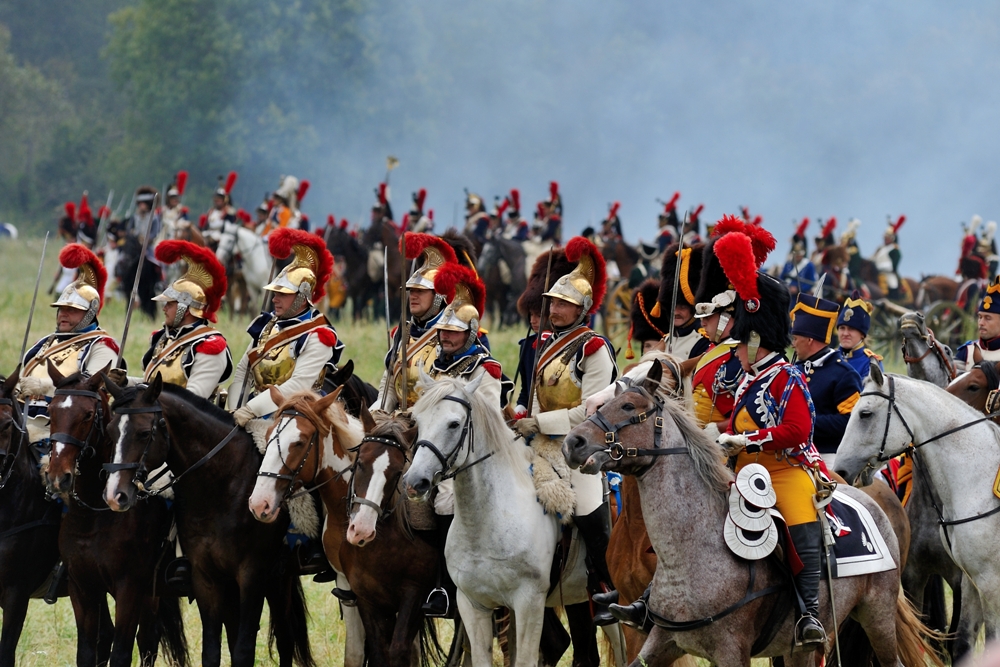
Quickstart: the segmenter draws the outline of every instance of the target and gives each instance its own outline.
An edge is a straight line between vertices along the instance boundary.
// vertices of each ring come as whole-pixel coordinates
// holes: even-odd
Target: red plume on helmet
[[[742,219],[732,214],[726,214],[715,225],[711,236],[716,239],[724,235],[734,232],[746,235],[750,239],[754,258],[757,268],[761,267],[769,254],[776,246],[776,241],[772,234],[765,229],[752,223],[746,222]]]
[[[805,217],[799,224],[796,228],[795,235],[796,237],[804,239],[805,238],[806,230],[809,224],[809,218]]]
[[[415,210],[422,213],[427,194],[426,188],[420,188],[414,197]]]
[[[537,206],[537,211],[539,215],[540,218],[544,218],[546,214],[545,211],[545,203],[543,202],[539,202]]]
[[[188,178],[188,171],[179,171],[176,176],[176,187],[178,191],[178,196],[183,196],[185,191]]]
[[[342,219],[339,226],[341,230],[347,230],[349,224],[347,219]]]
[[[617,215],[621,205],[619,201],[615,201],[610,207],[609,212],[607,219],[610,220],[614,219]]]
[[[578,236],[571,239],[566,246],[566,258],[571,262],[578,262],[583,255],[590,255],[595,269],[595,277],[592,283],[593,303],[588,313],[593,314],[599,310],[606,292],[607,284],[605,261],[600,252],[594,244],[582,236]]]
[[[297,193],[297,197],[298,203],[302,201],[306,195],[309,189],[311,184],[309,180],[303,179],[300,183],[299,188]]]
[[[72,243],[65,246],[60,252],[59,261],[62,266],[68,269],[77,269],[87,264],[93,272],[96,280],[95,288],[99,294],[100,302],[99,309],[103,307],[105,287],[108,276],[107,271],[100,259],[89,249],[78,243]]]
[[[236,215],[238,219],[245,223],[251,222],[251,217],[249,213],[245,210],[241,208],[237,211]]]
[[[433,209],[429,209],[427,213],[427,217],[432,221],[434,220],[434,211]]]
[[[716,224],[713,229],[711,236],[718,237],[731,232],[743,232],[746,224],[743,220],[736,216],[731,214],[725,214]]]
[[[514,211],[519,212],[520,210],[520,194],[518,189],[512,189],[510,192],[510,196],[509,198]]]
[[[89,206],[88,197],[86,193],[84,193],[81,199],[80,205],[77,209],[77,222],[91,223],[93,220],[92,212]]]
[[[378,191],[378,196],[379,204],[384,207],[388,204],[387,195],[388,184],[383,182],[379,184]]]
[[[438,249],[447,262],[458,262],[454,249],[443,239],[435,235],[422,233],[406,232],[405,235],[405,258],[410,260],[417,259],[426,248],[432,246]],[[402,251],[402,238],[399,245]]]
[[[668,214],[676,209],[676,205],[681,196],[681,192],[675,192],[672,196],[670,200],[665,204],[665,213],[669,213]]]
[[[837,221],[835,217],[831,217],[824,225],[821,230],[820,234],[820,238],[825,238],[833,233],[833,232],[836,227]]]
[[[486,300],[486,290],[482,281],[472,269],[454,262],[448,262],[439,269],[434,279],[434,291],[442,296],[449,302],[453,301],[457,283],[463,283],[468,287],[473,298],[473,303],[482,318],[485,312]]]
[[[199,228],[203,229],[207,226],[208,218],[207,214],[201,214],[199,218]]]
[[[892,226],[892,230],[893,234],[897,234],[899,230],[906,221],[906,215],[900,215],[896,222]]]
[[[699,204],[692,212],[690,218],[690,222],[694,223],[698,222],[700,214],[704,209],[704,204]]]
[[[737,292],[740,298],[744,300],[756,299],[759,301],[760,296],[757,283],[757,267],[750,237],[743,234],[731,233],[723,236],[715,242],[714,250],[726,276]]]
[[[558,196],[559,192],[559,184],[555,181],[551,181],[549,187],[550,201],[554,201],[557,196]]]
[[[64,207],[65,217],[72,221],[75,221],[76,215],[76,204],[71,201],[69,202],[65,202]]]
[[[279,259],[283,259],[289,256],[293,251],[293,246],[300,245],[312,249],[318,257],[318,265],[316,271],[316,283],[309,301],[315,303],[320,301],[326,293],[326,287],[333,270],[333,259],[323,239],[302,230],[285,227],[272,231],[268,238],[268,248],[271,255]]]
[[[332,214],[328,214],[327,219],[327,226],[334,227],[336,226],[336,219],[334,215]]]
[[[98,211],[98,219],[103,219],[107,216],[110,216],[111,212],[110,208],[106,205],[102,205]]]
[[[754,216],[754,217],[750,224],[754,225],[755,226],[759,226],[763,223],[763,219],[762,215],[757,214],[759,215]]]
[[[233,188],[238,178],[238,173],[232,170],[227,176],[223,189],[227,195],[230,195]]]
[[[227,290],[227,281],[225,269],[210,249],[184,240],[164,240],[157,244],[154,251],[156,259],[166,264],[172,264],[180,260],[184,261],[189,264],[196,263],[206,270],[211,277],[211,286],[201,285],[205,289],[206,301],[206,306],[203,310],[205,318],[212,322],[217,322],[216,313],[221,306],[221,301]]]
[[[501,200],[497,208],[497,217],[501,218],[507,210],[510,205],[509,199],[505,199]]]

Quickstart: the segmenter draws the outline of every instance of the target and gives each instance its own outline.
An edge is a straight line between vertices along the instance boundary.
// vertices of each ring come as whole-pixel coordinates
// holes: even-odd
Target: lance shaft
[[[549,250],[542,300],[542,308],[535,346],[535,353],[532,362],[529,391],[526,408],[526,416],[531,416],[537,385],[537,371],[539,358],[543,350],[542,339],[542,333],[549,328],[550,297],[544,296],[550,287],[551,270],[554,252],[554,243]],[[529,314],[529,329],[530,327],[530,312]]]
[[[670,323],[667,346],[667,353],[672,354],[673,345],[675,337],[675,313],[677,308],[681,267],[683,261],[684,239],[684,228],[688,223],[688,215],[686,212],[678,243],[677,256],[677,260],[675,268],[670,311],[669,315],[670,319]]]
[[[252,370],[249,365],[249,358],[247,366],[243,379],[237,404],[236,405],[237,408],[242,407],[245,396],[249,378],[251,375]],[[267,308],[270,295],[268,290],[263,290],[262,302],[261,303],[260,313],[264,314]],[[273,282],[276,271],[277,263],[277,258],[272,256],[272,263],[267,285]]]
[[[45,256],[50,232],[46,232],[38,268],[34,290],[27,324],[22,343],[19,359],[19,363],[23,364],[24,355],[25,355],[37,299],[38,291],[43,269]]]
[[[407,409],[408,390],[407,349],[409,341],[409,331],[407,315],[407,299],[406,284],[407,276],[406,253],[406,231],[404,230],[401,237],[400,252],[401,270],[400,299],[401,303],[400,324],[400,354],[401,392],[397,402],[404,413]]]
[[[134,311],[134,304],[137,297],[138,286],[141,278],[151,233],[154,216],[159,194],[157,193],[151,203],[149,214],[140,254],[128,304],[122,336],[120,343],[120,347],[114,368],[120,368],[130,327],[131,317]]]

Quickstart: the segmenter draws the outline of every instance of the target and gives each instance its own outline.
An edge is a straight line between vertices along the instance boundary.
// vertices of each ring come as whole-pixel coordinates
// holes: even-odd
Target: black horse
[[[15,653],[30,599],[42,587],[58,559],[59,506],[47,499],[38,469],[38,463],[33,456],[25,436],[20,429],[20,411],[12,396],[20,374],[16,370],[9,378],[1,379],[0,394],[0,606],[3,610],[3,623],[0,635],[0,667],[14,667]]]
[[[382,293],[382,286],[372,281],[368,274],[367,262],[369,253],[354,236],[347,231],[338,227],[328,226],[325,235],[325,240],[327,248],[334,257],[342,257],[346,268],[343,276],[351,302],[355,320],[359,319],[369,299],[376,299]]]
[[[131,292],[138,268],[142,247],[139,237],[134,234],[130,233],[125,236],[123,244],[120,250],[120,257],[115,269],[116,275],[127,297]],[[151,299],[158,294],[157,287],[162,276],[159,267],[147,257],[142,266],[142,273],[137,292],[137,297],[142,312],[152,319],[156,316],[156,303]]]
[[[343,386],[340,398],[344,402],[346,411],[351,415],[357,418],[361,417],[363,408],[370,408],[377,398],[378,394],[377,389],[354,374],[354,360],[349,360],[333,374],[325,379],[323,389],[327,395],[339,386]]]
[[[175,664],[186,665],[187,650],[178,598],[160,585],[159,565],[164,558],[171,519],[166,503],[160,498],[149,499],[127,516],[109,511],[104,502],[103,464],[110,456],[113,446],[107,427],[110,417],[107,394],[100,391],[104,375],[87,376],[77,373],[64,378],[49,361],[48,372],[57,390],[49,408],[52,449],[44,472],[50,492],[60,495],[69,507],[59,530],[59,549],[68,571],[70,596],[77,624],[77,665],[109,664],[113,667],[131,666],[133,650],[137,643],[142,666],[155,663],[158,644]],[[107,601],[108,593],[115,599],[115,618],[112,624]]]
[[[182,546],[192,565],[192,584],[203,627],[202,666],[220,666],[222,627],[226,627],[232,666],[241,667],[254,665],[256,637],[265,598],[270,608],[271,629],[283,667],[291,667],[293,660],[306,667],[314,665],[308,641],[306,608],[301,584],[282,544],[288,525],[287,513],[271,524],[260,523],[248,510],[248,501],[263,459],[247,431],[235,428],[232,416],[212,403],[176,385],[164,384],[158,373],[148,386],[121,388],[107,380],[106,389],[114,396],[116,415],[110,426],[117,444],[113,467],[120,470],[118,479],[109,478],[107,494],[109,506],[121,513],[142,503],[135,483],[165,462],[173,472],[176,520]]]

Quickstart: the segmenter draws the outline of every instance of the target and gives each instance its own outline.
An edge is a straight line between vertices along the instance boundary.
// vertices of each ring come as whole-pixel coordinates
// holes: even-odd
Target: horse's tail
[[[171,595],[163,595],[159,598],[157,614],[157,622],[160,632],[160,645],[167,663],[183,667],[187,664],[188,657],[188,648],[183,626],[183,620],[178,597]]]
[[[943,667],[944,663],[930,642],[940,644],[945,639],[945,635],[926,627],[900,588],[897,598],[895,620],[897,651],[903,665],[924,665],[929,663],[937,667]]]
[[[425,618],[417,635],[419,650],[419,663],[420,667],[430,667],[443,664],[446,657],[445,652],[439,641],[436,631],[436,625],[433,618]]]
[[[269,644],[278,637],[279,653],[281,652],[282,639],[290,641],[294,660],[301,667],[315,667],[315,663],[311,650],[308,634],[309,614],[306,606],[303,589],[299,576],[293,573],[271,574],[277,581],[272,584],[272,594],[267,596],[270,610],[269,619]]]
[[[842,665],[872,665],[874,657],[874,652],[866,633],[860,624],[852,618],[848,617],[841,625],[837,639],[840,649]],[[831,645],[830,653],[827,657],[826,664],[836,664],[834,649]],[[912,663],[903,663],[908,665]]]

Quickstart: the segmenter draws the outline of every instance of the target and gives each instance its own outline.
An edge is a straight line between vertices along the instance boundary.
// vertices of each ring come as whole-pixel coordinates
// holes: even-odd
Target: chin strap
[[[719,320],[712,342],[718,344],[723,337],[723,332],[731,319],[731,313],[727,311],[724,311],[719,314]],[[759,345],[759,335],[758,337],[758,347]]]

